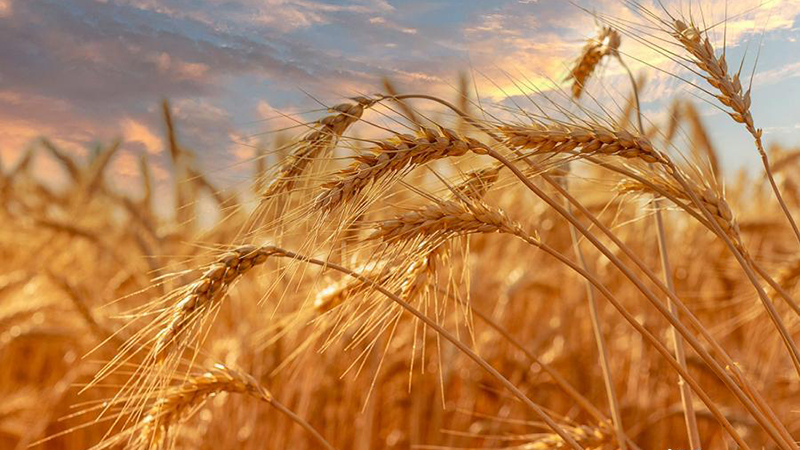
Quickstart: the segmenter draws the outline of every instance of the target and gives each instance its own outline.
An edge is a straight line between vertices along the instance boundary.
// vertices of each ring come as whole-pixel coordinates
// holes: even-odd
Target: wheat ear
[[[746,253],[742,240],[738,223],[735,219],[731,209],[724,197],[709,187],[701,186],[694,182],[686,180],[692,185],[695,192],[699,193],[699,198],[717,223],[734,243],[739,251]],[[670,194],[671,198],[681,200],[685,202],[682,206],[692,209],[701,216],[699,209],[694,206],[688,193],[680,186],[660,178],[652,178],[651,182],[662,190]],[[634,180],[624,179],[618,183],[616,190],[621,193],[645,193],[659,195],[652,187]]]
[[[200,315],[222,299],[231,285],[239,278],[252,268],[265,262],[276,250],[271,246],[258,247],[249,245],[239,247],[225,254],[209,267],[197,281],[183,288],[179,292],[182,296],[181,300],[171,308],[167,324],[157,335],[155,353],[157,361],[162,361],[168,354],[173,345],[183,331]]]
[[[604,154],[621,156],[627,158],[639,159],[649,163],[666,163],[666,156],[655,150],[649,140],[643,137],[635,136],[626,130],[614,130],[595,124],[587,126],[568,124],[553,125],[533,124],[524,126],[516,125],[502,126],[499,130],[506,138],[504,143],[510,147],[520,149],[533,149],[536,153],[551,154],[567,153],[577,150],[584,155]]]
[[[471,138],[458,136],[453,132],[441,127],[438,132],[428,129],[424,129],[421,136],[399,135],[395,138],[382,141],[367,154],[354,157],[355,162],[349,167],[337,172],[335,180],[322,184],[324,191],[315,199],[315,209],[329,211],[354,198],[370,184],[391,174],[402,173],[415,167],[441,158],[461,156],[469,152],[484,154],[489,150],[487,146]]]
[[[303,136],[296,145],[294,149],[278,169],[278,173],[261,194],[263,198],[270,198],[281,193],[291,192],[300,177],[315,158],[322,156],[332,148],[338,139],[348,128],[362,117],[364,110],[375,104],[376,100],[363,97],[354,98],[355,103],[346,103],[338,104],[328,110],[334,114],[326,116],[311,125],[314,129]]]
[[[160,446],[168,437],[170,427],[185,419],[210,397],[221,392],[227,392],[247,395],[270,404],[307,430],[327,450],[336,450],[324,438],[305,421],[276,401],[270,392],[251,375],[217,364],[210,370],[199,376],[189,378],[183,385],[167,389],[147,412],[139,424],[138,436],[132,443],[134,449],[148,449]]]
[[[791,226],[796,238],[800,243],[800,231],[786,205],[773,177],[767,153],[764,149],[762,141],[762,129],[755,127],[751,111],[751,86],[744,93],[738,71],[732,78],[729,74],[724,52],[718,59],[715,55],[715,51],[707,36],[703,33],[692,23],[687,24],[680,20],[675,20],[672,25],[673,29],[672,34],[680,43],[694,58],[694,62],[706,75],[704,79],[721,93],[715,97],[732,111],[728,113],[733,120],[744,125],[747,130],[753,137],[772,190]]]
[[[376,230],[368,239],[380,239],[386,242],[409,241],[421,236],[443,236],[462,235],[476,233],[504,232],[514,234],[520,229],[519,225],[513,222],[500,210],[491,207],[481,202],[473,201],[468,204],[461,202],[442,200],[422,209],[411,211],[379,223]]]
[[[566,81],[572,81],[572,94],[575,99],[580,97],[584,89],[585,84],[591,76],[597,66],[604,57],[618,53],[618,49],[621,41],[619,33],[610,27],[604,26],[600,28],[596,37],[587,41],[569,74],[566,78]]]

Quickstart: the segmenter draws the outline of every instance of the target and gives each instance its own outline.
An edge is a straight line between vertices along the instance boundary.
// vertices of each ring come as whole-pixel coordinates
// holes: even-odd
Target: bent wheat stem
[[[572,215],[537,187],[512,163],[492,148],[488,154],[510,169],[525,186],[571,223],[632,282],[672,325],[676,327],[714,372],[726,385],[776,443],[784,449],[795,449],[796,446],[785,428],[757,391],[749,387],[749,383],[743,376],[739,377],[747,388],[758,406],[754,405],[751,400],[728,374],[700,345],[677,318],[655,298],[652,292],[612,253]],[[553,186],[584,214],[625,253],[670,300],[676,304],[681,312],[687,316],[692,324],[723,358],[727,366],[737,371],[735,364],[727,353],[699,322],[689,309],[669,290],[652,271],[609,230],[592,215],[589,211],[562,189],[547,174],[543,174],[544,179]],[[449,108],[461,116],[468,122],[497,141],[502,142],[501,138],[450,103],[432,96],[413,94],[402,97],[426,99],[437,102]],[[715,232],[722,233],[722,229],[714,222]],[[733,248],[726,235],[726,242]]]
[[[662,267],[662,273],[667,286],[672,295],[676,295],[673,281],[665,230],[660,199],[655,194],[652,199],[655,210],[655,217],[659,250]],[[694,408],[691,390],[679,378],[679,387],[690,449],[702,449],[702,444],[697,425],[696,414]],[[642,118],[642,114],[637,83],[632,72],[620,54],[615,52],[616,58],[627,74],[631,83],[639,133],[645,134]],[[687,368],[684,344],[682,338],[675,328],[671,327],[670,332],[677,360],[686,371]],[[667,306],[671,313],[678,316],[677,309],[671,300],[667,298]],[[653,169],[652,163],[648,166]]]
[[[787,449],[795,448],[783,439],[782,434],[776,429],[774,424],[764,416],[760,409],[756,407],[734,381],[689,332],[685,327],[628,268],[587,229],[562,207],[528,179],[516,166],[495,150],[490,150],[489,155],[506,165],[525,186],[554,209],[571,223],[599,250],[632,282],[672,325],[679,329],[684,337],[703,359],[738,398],[759,423],[782,448]],[[677,297],[671,295],[668,290],[659,279],[648,270],[648,275],[679,307],[684,314],[693,319],[693,325],[697,325],[696,319]],[[713,338],[700,325],[698,329],[717,351],[722,350]],[[550,184],[560,191],[562,195],[569,196],[554,181],[550,180]],[[618,239],[613,238],[618,246],[625,247]],[[600,222],[593,218],[593,223],[605,228]],[[571,199],[570,203],[583,206]],[[609,235],[614,235],[610,231],[602,230]],[[543,177],[548,181],[549,177],[544,173]],[[592,215],[583,208],[582,212]],[[722,355],[727,357],[726,353],[722,351]],[[629,251],[624,250],[629,257]],[[641,267],[646,268],[643,263]]]
[[[694,63],[707,74],[705,80],[721,93],[716,98],[733,112],[728,113],[734,121],[743,124],[754,140],[772,190],[782,209],[793,231],[798,243],[800,243],[800,231],[774,179],[768,156],[763,146],[762,139],[762,130],[755,127],[751,112],[751,88],[743,93],[738,72],[732,78],[728,73],[728,69],[724,54],[717,59],[713,46],[708,38],[692,23],[687,24],[680,20],[675,20],[672,25],[673,30],[672,35],[694,58]]]
[[[748,447],[735,430],[693,378],[688,373],[672,356],[667,349],[644,328],[638,322],[619,302],[611,292],[594,276],[539,239],[524,232],[519,224],[510,221],[502,211],[490,208],[484,205],[470,205],[469,211],[479,211],[475,213],[466,213],[458,217],[458,223],[447,223],[445,229],[439,226],[428,229],[420,229],[421,233],[433,232],[438,233],[447,233],[448,229],[453,233],[459,234],[465,230],[483,230],[469,232],[500,232],[513,235],[554,257],[580,275],[601,292],[623,316],[632,325],[654,346],[692,387],[706,404],[715,416],[742,448]],[[497,218],[502,218],[503,223],[499,224]],[[620,438],[625,439],[624,431]],[[464,223],[472,223],[466,227]],[[670,314],[669,319],[675,318]],[[420,224],[425,220],[418,220]],[[491,213],[485,211],[490,209]]]
[[[417,318],[444,338],[496,379],[546,423],[554,432],[560,436],[575,450],[583,450],[582,446],[578,443],[556,422],[540,407],[531,400],[518,388],[489,364],[458,339],[433,320],[393,293],[370,279],[354,271],[335,263],[310,257],[281,248],[268,246],[270,253],[278,257],[285,257],[335,270],[368,284]]]

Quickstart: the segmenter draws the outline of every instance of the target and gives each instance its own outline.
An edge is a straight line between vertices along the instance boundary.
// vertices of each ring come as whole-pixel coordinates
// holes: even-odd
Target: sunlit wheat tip
[[[721,93],[715,97],[721,102],[734,111],[730,115],[734,120],[745,125],[748,129],[757,139],[761,137],[761,131],[755,128],[750,110],[751,102],[750,89],[742,93],[742,86],[738,72],[731,77],[728,72],[727,62],[723,53],[719,58],[715,56],[714,48],[708,38],[693,24],[687,24],[680,20],[675,20],[673,24],[673,35],[694,58],[694,62],[706,75],[704,79]]]

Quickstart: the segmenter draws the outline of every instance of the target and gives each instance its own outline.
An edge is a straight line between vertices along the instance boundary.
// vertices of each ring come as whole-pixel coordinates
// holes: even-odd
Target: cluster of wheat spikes
[[[295,116],[297,137],[257,153],[251,191],[217,188],[182,144],[167,101],[163,104],[175,189],[175,215],[156,210],[151,163],[141,158],[142,197],[118,193],[103,177],[120,143],[96,150],[87,163],[79,162],[51,141],[41,141],[0,177],[0,326],[0,448],[112,449],[234,448],[307,449],[505,448],[518,449],[797,449],[800,436],[800,306],[800,235],[793,219],[800,211],[800,150],[766,149],[751,109],[751,96],[701,23],[631,4],[646,24],[599,16],[603,26],[587,43],[568,74],[571,93],[555,90],[532,97],[531,111],[479,103],[463,76],[455,103],[427,94],[403,93],[387,80],[384,94],[355,97],[328,109],[323,117],[306,122]],[[725,184],[713,138],[690,101],[675,101],[664,124],[642,121],[639,87],[625,62],[626,35],[650,46],[697,73],[699,86],[751,135],[766,172]],[[586,100],[598,65],[619,66],[631,76],[631,98],[618,116],[609,105],[597,112]],[[40,151],[63,167],[67,181],[60,190],[41,183],[31,168]],[[202,205],[214,200],[221,219],[209,226]]]

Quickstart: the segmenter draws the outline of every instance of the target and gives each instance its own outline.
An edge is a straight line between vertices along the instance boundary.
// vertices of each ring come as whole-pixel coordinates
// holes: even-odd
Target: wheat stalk
[[[142,450],[154,448],[161,448],[168,445],[170,429],[181,421],[186,419],[209,398],[221,392],[243,394],[270,404],[305,429],[326,449],[335,450],[311,425],[274,399],[271,393],[256,380],[252,375],[232,369],[217,363],[214,367],[201,375],[188,378],[182,385],[167,388],[145,414],[135,428],[138,432],[136,438],[130,442],[129,447]]]
[[[599,30],[597,36],[587,41],[583,48],[581,53],[567,77],[565,81],[572,81],[572,95],[576,100],[580,97],[588,80],[601,60],[606,56],[617,54],[621,41],[619,33],[610,27],[606,26],[602,26]]]
[[[294,145],[294,149],[279,167],[278,173],[261,194],[262,198],[267,199],[279,194],[292,191],[298,180],[312,162],[326,153],[352,124],[356,123],[362,117],[364,110],[372,106],[377,100],[364,97],[354,97],[355,103],[343,103],[330,108],[329,112],[336,113],[322,118],[311,125],[314,129],[306,134]]]
[[[222,299],[232,284],[239,278],[255,266],[262,264],[271,256],[276,254],[277,250],[271,246],[258,246],[246,245],[234,249],[223,255],[204,272],[197,281],[183,288],[178,293],[183,297],[170,309],[167,325],[160,330],[156,338],[155,356],[157,360],[161,361],[168,355],[168,351],[186,328],[200,315],[211,308]]]
[[[674,20],[672,24],[672,34],[680,43],[694,58],[694,63],[706,74],[705,78],[708,83],[719,91],[721,95],[716,95],[717,99],[731,110],[728,114],[735,121],[744,125],[747,130],[753,137],[773,192],[790,224],[794,232],[796,238],[800,243],[800,232],[774,180],[767,153],[764,149],[762,141],[763,130],[755,127],[751,111],[751,86],[744,93],[738,71],[731,78],[729,74],[724,51],[721,56],[716,57],[714,49],[707,35],[699,30],[693,23],[687,24],[680,20]]]
[[[667,163],[666,156],[654,149],[649,140],[643,137],[636,136],[625,130],[612,130],[597,124],[582,126],[570,124],[555,124],[547,125],[534,123],[530,125],[511,125],[501,126],[499,130],[505,138],[504,143],[512,148],[525,149],[531,149],[540,154],[565,154],[577,150],[584,155],[604,154],[621,156],[626,158],[639,159],[649,163]]]
[[[402,173],[415,167],[441,158],[461,156],[469,152],[484,154],[489,150],[487,146],[472,138],[460,137],[453,132],[441,127],[438,133],[429,129],[422,130],[422,136],[399,135],[393,139],[381,141],[367,154],[354,157],[355,162],[351,166],[336,173],[336,179],[322,184],[323,192],[315,200],[314,209],[329,211],[354,198],[370,184],[391,174]]]

